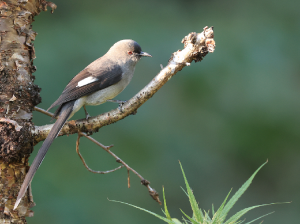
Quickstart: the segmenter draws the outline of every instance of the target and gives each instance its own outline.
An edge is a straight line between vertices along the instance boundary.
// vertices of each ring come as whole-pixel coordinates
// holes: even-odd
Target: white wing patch
[[[75,87],[81,87],[91,83],[97,81],[98,79],[92,76],[88,77],[78,82],[78,85]]]

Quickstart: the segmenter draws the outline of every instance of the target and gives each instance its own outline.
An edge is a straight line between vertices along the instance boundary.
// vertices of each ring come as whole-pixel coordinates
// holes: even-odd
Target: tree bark
[[[26,223],[25,216],[33,216],[33,212],[28,209],[34,204],[29,195],[26,195],[21,204],[19,209],[13,212],[13,207],[21,184],[25,176],[28,169],[28,159],[30,154],[33,150],[33,140],[31,132],[33,127],[32,118],[32,111],[36,105],[40,103],[41,99],[39,94],[40,88],[33,83],[35,78],[32,74],[36,69],[33,63],[35,56],[34,46],[32,42],[35,38],[36,34],[32,29],[31,23],[34,21],[34,16],[38,15],[42,10],[47,11],[47,6],[51,6],[53,10],[56,6],[53,3],[42,0],[8,0],[4,1],[0,1],[0,50],[1,54],[0,63],[0,219],[0,223]]]

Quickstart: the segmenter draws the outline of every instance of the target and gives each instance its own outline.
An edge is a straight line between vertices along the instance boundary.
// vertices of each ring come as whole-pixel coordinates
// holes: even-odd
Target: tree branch
[[[201,61],[209,52],[213,52],[215,48],[215,43],[214,39],[213,27],[204,27],[203,32],[197,34],[196,32],[191,33],[182,40],[184,44],[184,49],[173,53],[166,67],[162,69],[154,79],[133,97],[124,104],[121,112],[118,108],[113,110],[91,118],[87,122],[86,119],[68,121],[62,129],[59,136],[73,134],[80,132],[92,133],[98,131],[102,127],[116,122],[132,114],[136,113],[137,109],[142,105],[156,93],[169,79],[186,66],[189,66],[193,60],[196,62]],[[36,126],[32,133],[36,144],[46,138],[53,125],[46,125],[42,126]]]

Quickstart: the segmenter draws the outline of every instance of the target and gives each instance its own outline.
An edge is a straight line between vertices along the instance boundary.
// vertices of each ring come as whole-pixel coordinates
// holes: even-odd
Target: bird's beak
[[[142,56],[151,57],[153,56],[145,52],[141,52],[139,55]]]

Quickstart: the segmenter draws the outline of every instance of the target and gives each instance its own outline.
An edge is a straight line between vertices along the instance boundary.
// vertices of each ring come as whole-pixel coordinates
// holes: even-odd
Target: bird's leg
[[[127,101],[115,100],[107,100],[107,102],[112,102],[120,104],[119,105],[118,110],[119,108],[120,112],[123,112],[122,108],[123,106]]]
[[[87,122],[88,120],[90,117],[90,116],[86,109],[85,104],[83,107],[85,112],[86,118]]]

